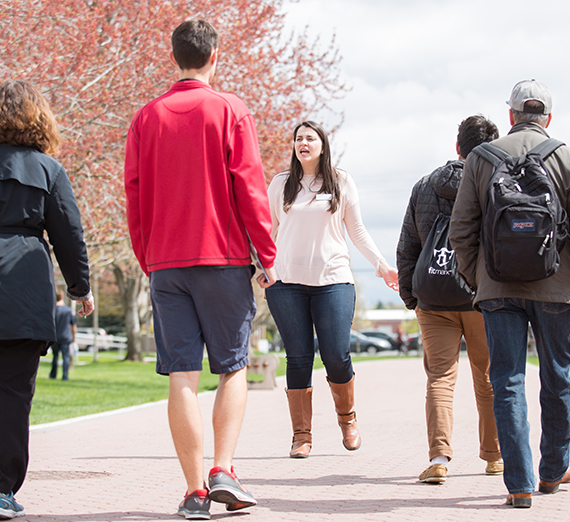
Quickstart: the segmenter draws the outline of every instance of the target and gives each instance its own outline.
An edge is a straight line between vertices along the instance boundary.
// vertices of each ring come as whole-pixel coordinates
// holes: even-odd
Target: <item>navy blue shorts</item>
[[[252,272],[251,266],[227,267],[195,266],[161,270],[150,273],[150,285],[157,353],[157,373],[167,375],[174,372],[201,371],[205,343],[211,372],[215,374],[223,374],[238,370],[247,365],[251,326],[256,310],[251,283]]]

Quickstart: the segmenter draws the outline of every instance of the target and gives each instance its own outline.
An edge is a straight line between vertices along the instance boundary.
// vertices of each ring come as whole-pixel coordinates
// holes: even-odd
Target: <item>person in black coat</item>
[[[89,268],[79,211],[69,180],[62,165],[48,155],[58,152],[59,132],[48,102],[33,85],[25,81],[6,80],[0,84],[0,408],[3,418],[0,428],[0,519],[24,516],[23,507],[13,499],[25,479],[28,462],[28,442],[29,418],[39,359],[56,340],[55,315],[56,302],[53,268],[45,236],[46,232],[67,285],[68,297],[82,303],[81,315],[87,316],[95,309],[89,283]]]

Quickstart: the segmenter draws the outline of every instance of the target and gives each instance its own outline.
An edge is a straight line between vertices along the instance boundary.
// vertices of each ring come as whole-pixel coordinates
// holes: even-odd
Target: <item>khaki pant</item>
[[[493,394],[489,376],[489,354],[487,346],[483,316],[477,311],[459,312],[440,312],[415,309],[421,331],[424,353],[424,366],[427,376],[426,414],[430,460],[438,456],[445,456],[451,459],[453,455],[451,444],[453,425],[453,399],[458,370],[461,337],[464,336],[467,346],[467,354],[470,361],[479,420],[480,458],[486,461],[495,461],[501,458],[493,410]]]

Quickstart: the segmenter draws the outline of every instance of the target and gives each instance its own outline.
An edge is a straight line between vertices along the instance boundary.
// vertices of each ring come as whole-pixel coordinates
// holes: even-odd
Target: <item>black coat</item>
[[[443,311],[441,307],[431,307],[419,302],[412,294],[412,280],[417,261],[434,222],[439,213],[451,215],[464,166],[464,160],[454,160],[437,169],[429,175],[422,178],[414,187],[405,216],[397,249],[397,263],[399,283],[399,293],[407,308],[414,309],[418,305],[421,309]],[[467,311],[472,310],[471,304],[466,306],[444,309],[448,311]]]
[[[88,260],[79,211],[69,180],[61,164],[49,156],[29,147],[17,147],[0,143],[0,339],[32,339],[52,342],[56,341],[55,322],[55,290],[53,268],[48,245],[43,237],[45,229],[67,285],[69,297],[82,298],[90,293]]]

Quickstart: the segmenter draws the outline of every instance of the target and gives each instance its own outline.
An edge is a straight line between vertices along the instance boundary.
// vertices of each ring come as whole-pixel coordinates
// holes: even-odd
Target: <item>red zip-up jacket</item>
[[[168,92],[143,107],[135,114],[128,133],[125,164],[125,181],[128,223],[133,249],[144,273],[163,269],[201,265],[246,265],[250,263],[250,250],[246,229],[249,234],[263,266],[273,267],[276,249],[270,236],[271,219],[257,136],[253,118],[244,103],[235,95],[215,91],[207,84],[198,80],[183,80],[174,84]]]

